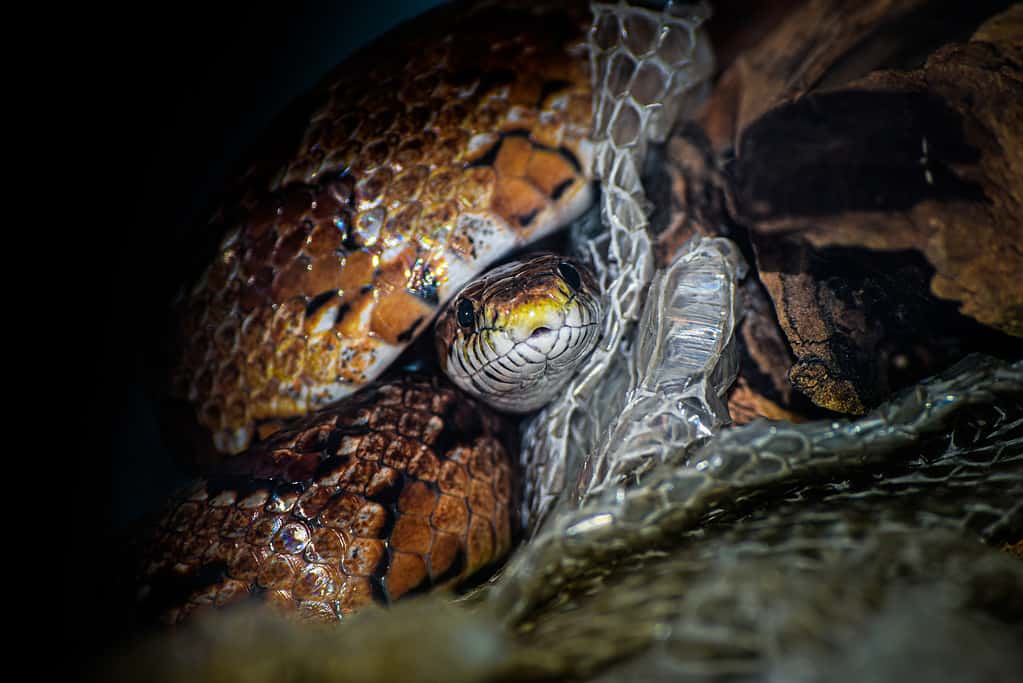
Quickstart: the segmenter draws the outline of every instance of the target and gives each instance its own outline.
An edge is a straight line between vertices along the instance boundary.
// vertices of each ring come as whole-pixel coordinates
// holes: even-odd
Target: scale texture
[[[226,461],[214,476],[199,481],[174,501],[145,544],[141,570],[141,611],[166,623],[179,623],[202,609],[255,598],[303,620],[332,621],[372,601],[385,604],[412,591],[453,584],[502,557],[511,548],[517,525],[511,514],[519,498],[508,449],[499,439],[509,431],[499,417],[438,378],[407,376],[380,383],[305,419],[240,456]]]
[[[197,280],[182,295],[179,307],[178,348],[171,380],[174,397],[185,400],[220,452],[237,453],[292,418],[351,393],[371,382],[427,327],[441,305],[461,286],[511,249],[536,241],[581,213],[592,201],[590,130],[592,104],[584,35],[590,19],[585,3],[515,3],[507,6],[459,5],[432,13],[394,31],[345,62],[273,130],[208,227],[209,234],[223,235],[215,252]]]

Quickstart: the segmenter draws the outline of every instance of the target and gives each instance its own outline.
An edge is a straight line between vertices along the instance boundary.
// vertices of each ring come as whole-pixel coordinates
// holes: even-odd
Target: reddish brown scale
[[[147,540],[141,564],[142,609],[166,623],[178,623],[211,606],[220,607],[255,597],[301,620],[332,621],[375,600],[383,604],[431,586],[453,584],[501,558],[512,546],[518,497],[509,452],[500,439],[513,432],[495,414],[438,378],[404,377],[380,383],[318,413],[222,465],[214,476],[197,482],[175,499]]]
[[[174,397],[188,403],[199,424],[213,435],[219,451],[236,452],[246,446],[264,423],[300,415],[369,383],[408,342],[424,331],[448,291],[452,272],[464,278],[488,265],[475,259],[486,237],[479,218],[488,219],[523,243],[554,227],[556,213],[584,194],[590,180],[584,159],[591,119],[591,98],[584,38],[590,20],[586,2],[467,4],[435,11],[388,35],[338,67],[293,115],[280,123],[208,227],[224,235],[210,264],[181,300],[178,354],[172,379]]]

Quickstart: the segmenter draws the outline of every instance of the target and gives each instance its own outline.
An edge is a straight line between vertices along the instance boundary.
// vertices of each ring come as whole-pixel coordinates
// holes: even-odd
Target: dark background
[[[376,0],[372,2],[305,3],[286,9],[176,4],[129,11],[121,9],[71,19],[71,56],[53,76],[60,115],[83,147],[65,152],[61,177],[82,188],[82,198],[50,197],[75,219],[61,224],[71,238],[47,246],[64,252],[73,261],[61,284],[65,286],[61,319],[75,344],[58,348],[77,393],[69,411],[83,422],[49,424],[42,437],[64,445],[64,457],[72,466],[66,481],[73,494],[60,513],[73,529],[72,566],[58,580],[73,584],[73,613],[88,616],[88,628],[73,620],[78,651],[95,658],[124,634],[124,592],[129,583],[121,570],[129,551],[125,544],[134,527],[153,514],[189,475],[177,465],[159,425],[154,379],[159,373],[157,348],[168,318],[169,306],[194,249],[183,235],[206,219],[219,187],[236,171],[238,160],[286,106],[317,83],[341,60],[395,25],[441,3],[437,0]]]

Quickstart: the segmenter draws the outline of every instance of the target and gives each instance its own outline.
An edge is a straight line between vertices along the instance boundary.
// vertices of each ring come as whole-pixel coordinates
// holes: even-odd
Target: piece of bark
[[[764,418],[772,420],[783,420],[791,422],[806,422],[807,416],[786,409],[782,406],[766,397],[763,392],[752,387],[746,377],[740,375],[733,386],[729,391],[727,405],[732,423],[737,426],[749,423],[759,418]]]
[[[808,94],[769,110],[745,128],[730,175],[734,215],[750,229],[760,277],[771,296],[783,331],[797,359],[789,379],[818,405],[842,412],[863,413],[894,389],[940,369],[971,350],[1018,356],[1021,346],[1006,334],[1023,335],[1023,84],[1020,51],[1023,8],[1017,7],[983,26],[971,43],[941,48],[920,69],[909,72],[881,71],[840,89]]]
[[[663,267],[671,261],[678,249],[694,235],[711,236],[732,236],[734,228],[725,205],[724,183],[713,151],[706,135],[698,126],[688,123],[675,130],[667,142],[663,158],[659,160],[653,174],[660,180],[653,185],[663,189],[652,198],[657,211],[668,207],[663,221],[652,217],[651,222],[656,228],[655,254],[658,265]]]
[[[648,169],[647,184],[656,209],[650,220],[656,234],[655,251],[659,266],[671,261],[678,249],[693,236],[726,236],[737,242],[748,263],[756,261],[744,229],[732,220],[726,206],[724,182],[708,138],[697,125],[685,124],[674,131],[661,157]],[[787,374],[795,359],[779,326],[771,301],[762,285],[755,276],[747,277],[740,290],[742,317],[737,328],[736,344],[740,359],[740,379],[728,394],[728,404],[733,422],[741,424],[757,417],[797,421],[826,417],[826,413],[793,389]]]
[[[730,68],[723,73],[717,84],[714,97],[706,109],[701,121],[717,147],[729,146],[749,123],[783,100],[797,96],[813,87],[826,70],[880,24],[895,20],[921,4],[926,0],[868,0],[864,2],[851,3],[840,0],[812,0],[786,13],[780,25],[753,47],[736,58]]]
[[[846,82],[879,67],[921,67],[918,73],[934,76],[938,65],[968,81],[961,64],[943,54],[961,54],[961,47],[933,51],[949,39],[965,39],[982,23],[968,50],[980,42],[996,45],[1005,63],[1018,64],[1018,32],[1012,11],[984,23],[1002,3],[983,0],[967,4],[917,0],[868,2],[857,6],[825,0],[811,0],[753,14],[744,40],[726,41],[720,54],[724,73],[699,121],[706,135],[694,134],[692,125],[669,141],[667,171],[673,201],[667,227],[658,237],[658,256],[662,261],[693,234],[724,234],[737,240],[762,281],[744,291],[747,313],[739,326],[740,380],[729,396],[733,417],[821,417],[820,407],[859,414],[898,388],[941,368],[973,349],[1013,356],[1014,341],[980,326],[934,294],[964,301],[963,310],[982,322],[999,324],[985,313],[997,300],[1006,304],[998,315],[1011,326],[1018,317],[1019,284],[1007,281],[1018,268],[1020,220],[1005,221],[965,246],[957,242],[971,238],[970,229],[951,236],[931,212],[923,224],[917,206],[956,201],[956,209],[989,210],[1019,189],[1018,139],[1002,140],[1003,156],[982,155],[964,128],[963,102],[949,104],[920,77],[913,87],[859,87],[877,99],[861,99]],[[970,109],[1012,110],[988,92],[975,94],[986,101],[965,100]],[[992,243],[1004,254],[994,265],[976,255]],[[722,211],[719,190],[731,185],[732,205]],[[1005,195],[988,169],[995,168],[1012,188]],[[969,272],[979,286],[963,291],[963,274]],[[980,180],[966,170],[976,165],[988,174]],[[910,78],[911,72],[886,71],[887,78]],[[738,153],[727,176],[719,168]],[[996,199],[984,205],[986,182]],[[928,224],[940,238],[926,240]],[[935,131],[925,144],[922,127]],[[808,150],[799,134],[811,133]],[[990,227],[989,215],[974,218]],[[873,73],[855,86],[880,78]]]
[[[761,235],[795,235],[815,246],[860,246],[877,250],[918,249],[937,270],[930,287],[937,296],[962,302],[962,313],[1010,334],[1023,336],[1023,137],[1023,8],[1019,5],[985,24],[969,44],[943,47],[929,58],[924,68],[913,72],[881,71],[838,91],[811,95],[796,104],[774,110],[743,136],[753,147],[736,168],[738,211]],[[764,156],[774,159],[770,174],[754,168]]]
[[[735,145],[746,127],[769,109],[816,89],[840,85],[880,68],[915,68],[932,50],[946,43],[965,40],[979,24],[1009,4],[1003,0],[975,0],[969,3],[928,0],[866,0],[854,3],[843,0],[808,0],[802,3],[784,2],[769,10],[746,13],[750,24],[737,37],[725,40],[721,75],[699,121],[718,151]],[[735,57],[733,46],[750,46]],[[741,12],[726,6],[717,14]],[[762,39],[750,45],[747,40],[763,35]],[[717,15],[711,22],[729,23]],[[763,36],[765,27],[772,28]]]
[[[930,286],[935,296],[961,302],[962,313],[1011,335],[1023,337],[1023,4],[986,24],[969,44],[944,47],[933,55],[922,70],[907,73],[879,72],[853,85],[869,92],[924,93],[937,98],[942,106],[961,120],[962,144],[977,156],[956,165],[958,158],[945,162],[933,142],[921,140],[920,170],[924,182],[937,186],[943,176],[951,192],[917,203],[902,216],[891,216],[868,229],[847,230],[848,220],[807,235],[807,239],[817,244],[840,244],[850,239],[880,241],[879,249],[901,241],[921,250],[937,270]],[[872,221],[868,216],[856,223]],[[959,182],[947,177],[953,173]]]
[[[738,380],[728,393],[728,407],[733,423],[743,424],[759,417],[800,422],[809,419],[820,419],[831,416],[794,389],[788,375],[795,358],[778,323],[772,303],[760,281],[751,275],[742,284],[740,290],[742,317],[736,329],[736,346],[740,360]]]

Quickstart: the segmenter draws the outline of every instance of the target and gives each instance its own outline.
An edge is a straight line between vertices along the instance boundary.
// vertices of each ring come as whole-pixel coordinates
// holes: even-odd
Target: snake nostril
[[[530,337],[539,337],[552,331],[549,327],[542,326],[533,330]]]

